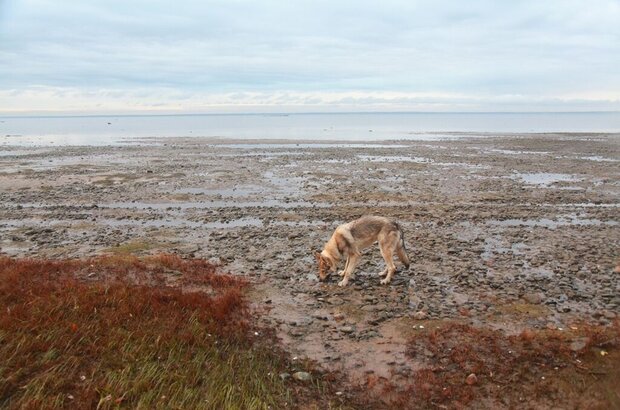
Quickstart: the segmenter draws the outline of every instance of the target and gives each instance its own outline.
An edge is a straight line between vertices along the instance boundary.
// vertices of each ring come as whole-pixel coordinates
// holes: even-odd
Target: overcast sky
[[[212,1],[104,0],[0,0],[0,113],[47,112],[121,113],[142,111],[167,112],[392,111],[573,111],[620,110],[620,0],[417,1],[413,0],[352,1],[328,0],[291,1],[231,0]]]

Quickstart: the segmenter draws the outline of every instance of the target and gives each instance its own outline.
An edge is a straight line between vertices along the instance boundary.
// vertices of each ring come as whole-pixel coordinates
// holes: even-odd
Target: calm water
[[[257,114],[209,115],[110,116],[32,117],[0,117],[0,145],[96,145],[129,142],[134,138],[153,137],[175,137],[190,136],[255,139],[334,140],[434,139],[443,137],[440,133],[457,132],[487,133],[566,132],[620,132],[620,112],[601,112],[597,113],[382,113],[261,115]]]

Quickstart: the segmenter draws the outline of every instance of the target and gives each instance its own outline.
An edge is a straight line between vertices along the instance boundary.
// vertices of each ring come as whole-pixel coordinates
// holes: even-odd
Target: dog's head
[[[319,277],[320,281],[324,281],[329,275],[331,270],[335,270],[335,263],[331,258],[323,256],[321,252],[315,250],[315,257],[317,261],[319,269]]]

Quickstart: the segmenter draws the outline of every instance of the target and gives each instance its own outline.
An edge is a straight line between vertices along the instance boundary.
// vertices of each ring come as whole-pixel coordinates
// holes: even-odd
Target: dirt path
[[[222,141],[199,139],[161,139],[144,141],[143,146],[29,148],[4,146],[0,151],[0,251],[5,254],[20,256],[79,257],[107,252],[147,253],[160,250],[217,260],[228,270],[256,281],[255,304],[269,312],[268,320],[277,327],[283,340],[299,357],[309,357],[329,368],[343,370],[357,379],[409,374],[412,370],[404,359],[404,339],[421,326],[433,326],[434,321],[451,317],[516,332],[523,327],[561,327],[576,316],[605,325],[620,312],[620,275],[612,273],[619,263],[620,135],[557,135],[547,134],[383,143],[379,144]],[[312,250],[321,247],[338,224],[365,214],[378,214],[398,219],[403,224],[412,265],[409,271],[399,272],[391,286],[381,286],[377,275],[383,264],[377,248],[366,251],[356,277],[347,289],[338,288],[334,277],[324,284],[317,281]]]

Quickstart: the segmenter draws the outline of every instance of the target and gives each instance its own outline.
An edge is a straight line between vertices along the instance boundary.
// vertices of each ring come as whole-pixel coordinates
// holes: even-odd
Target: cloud
[[[72,114],[87,113],[161,113],[165,114],[184,113],[274,112],[298,112],[405,111],[461,111],[465,112],[488,111],[603,111],[620,110],[620,93],[591,94],[574,94],[552,97],[515,94],[494,95],[429,92],[357,91],[287,91],[211,93],[183,91],[175,88],[101,89],[86,90],[81,88],[32,87],[25,89],[0,90],[0,107],[6,107],[3,112],[8,115],[68,113]]]
[[[306,95],[302,100],[324,103],[331,92],[348,97],[347,104],[368,107],[368,97],[354,99],[351,95],[382,96],[380,106],[392,104],[395,110],[404,108],[403,97],[391,99],[385,95],[427,96],[425,100],[409,106],[453,104],[456,109],[501,103],[508,110],[516,103],[501,96],[518,95],[530,99],[533,108],[542,101],[555,101],[558,109],[568,109],[578,101],[578,106],[613,107],[620,88],[620,2],[612,0],[595,0],[588,2],[565,0],[504,2],[490,1],[337,1],[181,1],[173,2],[136,0],[129,2],[117,0],[97,1],[27,0],[0,2],[0,90],[21,90],[35,110],[77,105],[78,100],[85,108],[101,104],[111,108],[161,106],[180,107],[179,95],[191,95],[196,107],[234,104],[227,96],[237,93],[261,95],[260,102],[300,103],[284,99],[283,95]],[[0,111],[8,111],[15,105],[2,98]],[[613,98],[583,99],[579,95],[607,95]],[[462,100],[428,96],[465,95]],[[138,98],[146,92],[152,102]],[[517,104],[527,110],[527,102]],[[568,100],[563,95],[577,95]]]

